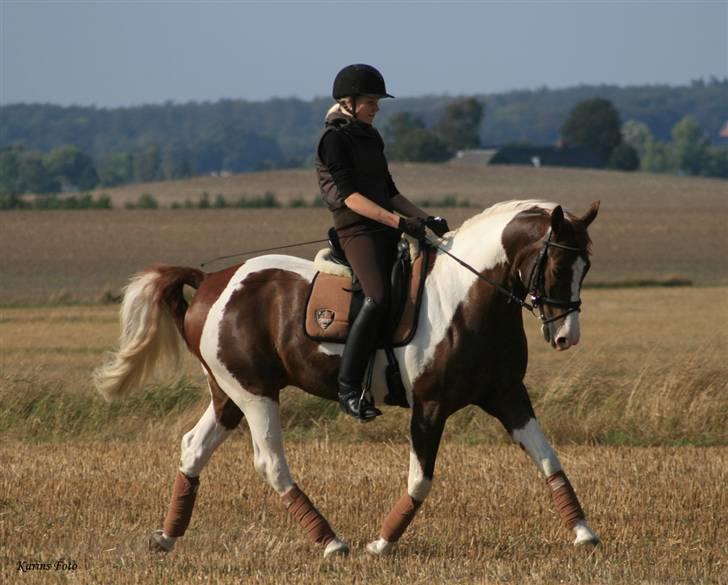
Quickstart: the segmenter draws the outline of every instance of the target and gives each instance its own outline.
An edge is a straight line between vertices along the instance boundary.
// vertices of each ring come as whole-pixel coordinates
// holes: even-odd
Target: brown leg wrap
[[[551,491],[552,499],[559,512],[562,519],[568,528],[574,528],[578,521],[585,519],[585,515],[580,505],[576,495],[568,479],[563,471],[558,471],[547,478],[546,482]]]
[[[168,510],[163,527],[164,534],[171,537],[178,537],[183,536],[190,522],[199,483],[199,477],[189,478],[179,470],[176,477]]]
[[[327,521],[314,506],[303,491],[295,484],[292,488],[282,496],[283,504],[301,526],[308,537],[315,542],[325,546],[335,538],[335,534]]]
[[[422,503],[414,499],[406,492],[400,498],[385,519],[380,532],[380,537],[389,542],[397,542],[406,530],[414,518]]]

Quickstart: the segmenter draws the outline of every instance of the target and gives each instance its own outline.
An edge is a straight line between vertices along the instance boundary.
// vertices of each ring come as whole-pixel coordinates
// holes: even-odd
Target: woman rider
[[[380,98],[394,97],[387,93],[382,75],[372,65],[357,64],[344,67],[336,76],[333,86],[333,97],[337,102],[327,113],[324,129],[317,147],[316,167],[321,192],[333,216],[334,226],[346,257],[361,285],[365,296],[363,306],[351,326],[342,357],[338,379],[340,407],[342,411],[364,422],[371,420],[382,413],[362,394],[362,381],[371,355],[376,348],[389,309],[390,275],[395,256],[397,243],[402,232],[419,239],[425,238],[425,225],[440,236],[449,231],[446,220],[430,216],[399,193],[389,172],[381,136],[372,124],[377,112]]]

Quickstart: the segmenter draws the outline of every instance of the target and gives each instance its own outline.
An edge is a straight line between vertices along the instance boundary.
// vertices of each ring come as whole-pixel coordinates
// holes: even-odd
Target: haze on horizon
[[[685,85],[695,79],[728,78],[728,1],[663,2],[563,2],[541,1],[509,2],[268,1],[84,1],[0,0],[0,105],[19,102],[114,107],[163,102],[214,101],[225,98],[265,101],[273,97],[296,97],[307,100],[329,95],[333,77],[342,66],[359,61],[375,65],[384,73],[390,93],[402,97],[430,94],[469,94],[496,93],[516,89],[556,88],[584,84],[644,85],[651,84]]]

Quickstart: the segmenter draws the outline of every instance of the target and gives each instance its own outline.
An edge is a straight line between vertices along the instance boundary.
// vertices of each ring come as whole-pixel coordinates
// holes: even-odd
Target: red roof
[[[723,128],[720,133],[720,136],[724,138],[728,138],[728,123],[727,121],[725,125]]]

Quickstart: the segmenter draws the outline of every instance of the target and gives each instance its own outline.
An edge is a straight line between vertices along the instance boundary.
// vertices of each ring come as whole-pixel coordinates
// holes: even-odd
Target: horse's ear
[[[586,213],[581,219],[580,221],[583,222],[585,227],[588,227],[593,221],[596,217],[600,206],[600,201],[598,200],[592,203],[589,209]]]
[[[553,209],[551,216],[551,227],[554,234],[557,234],[561,226],[564,221],[564,213],[562,207],[559,205]]]

